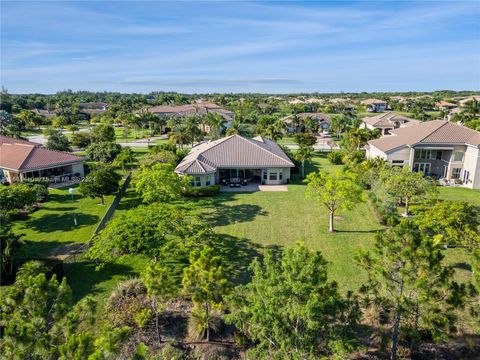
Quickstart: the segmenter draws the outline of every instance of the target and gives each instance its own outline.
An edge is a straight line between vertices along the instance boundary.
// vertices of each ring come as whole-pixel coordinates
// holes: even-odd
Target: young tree
[[[190,266],[184,269],[184,273],[182,281],[185,292],[192,295],[192,299],[194,303],[194,308],[191,313],[196,319],[197,328],[202,337],[206,337],[207,342],[210,341],[210,329],[214,327],[215,319],[214,310],[221,308],[223,297],[228,291],[230,284],[225,276],[220,256],[214,256],[214,249],[206,246],[201,252],[193,251],[190,256]]]
[[[110,124],[101,124],[96,126],[95,126],[92,131],[92,140],[95,142],[115,142],[116,138],[114,127]]]
[[[155,164],[148,168],[143,168],[136,176],[134,180],[136,190],[141,196],[145,203],[160,202],[170,202],[180,198],[185,189],[190,186],[190,178],[185,176],[180,176],[175,173],[173,165],[167,164]]]
[[[108,163],[112,162],[115,158],[121,151],[121,146],[113,142],[107,142],[101,141],[103,142],[94,142],[89,145],[85,150],[86,150],[87,157],[93,161],[96,161],[104,163]]]
[[[313,146],[317,141],[316,137],[313,134],[309,133],[296,133],[294,136],[295,142],[300,146]]]
[[[403,200],[404,204],[404,216],[407,217],[409,213],[409,207],[410,203],[414,197],[429,197],[436,193],[436,185],[434,181],[427,178],[424,178],[422,172],[413,172],[407,167],[403,168],[397,167],[393,167],[384,171],[382,178],[384,188],[390,195]]]
[[[337,170],[334,174],[330,174],[324,171],[309,174],[306,179],[307,185],[306,195],[311,197],[319,203],[325,206],[329,211],[329,232],[334,232],[334,215],[340,210],[348,211],[352,209],[357,203],[362,201],[362,189],[357,183],[356,176],[352,173],[348,172],[342,172]]]
[[[0,214],[6,215],[10,211],[14,210],[21,209],[31,206],[37,202],[37,190],[33,187],[26,184],[21,183],[19,184],[14,184],[9,186],[1,185],[0,183]]]
[[[90,135],[89,133],[85,132],[77,132],[71,135],[71,144],[76,147],[79,148],[85,148],[89,146],[91,142]]]
[[[137,158],[136,158],[134,153],[130,147],[124,147],[116,157],[111,165],[122,168],[124,172],[134,164],[138,162]]]
[[[164,264],[169,263],[171,271],[177,271],[179,278],[184,266],[188,263],[190,250],[196,249],[207,241],[211,230],[197,217],[178,206],[160,203],[155,203],[147,206],[140,206],[116,217],[109,222],[99,235],[95,237],[88,253],[89,258],[103,262],[112,261],[119,255],[134,254],[140,254]]]
[[[159,315],[161,315],[163,303],[176,295],[179,290],[179,281],[175,277],[170,268],[154,260],[146,267],[142,277],[146,287],[147,287],[147,295],[150,299],[151,303],[151,308],[155,315],[156,323],[157,340],[160,344],[161,340],[159,322]]]
[[[93,198],[97,197],[101,199],[102,206],[105,204],[104,199],[104,195],[112,195],[118,192],[119,188],[119,183],[122,177],[117,173],[110,167],[103,167],[92,172],[85,177],[79,186],[79,190],[82,195],[87,196]]]
[[[70,143],[68,139],[60,130],[50,129],[45,131],[45,135],[47,136],[47,143],[46,141],[45,147],[52,150],[63,151],[71,151],[71,147]]]
[[[327,280],[327,262],[319,251],[311,251],[302,244],[297,243],[295,247],[285,249],[277,259],[271,250],[266,252],[263,263],[256,259],[250,264],[253,275],[250,283],[236,288],[234,292],[228,299],[230,314],[226,316],[227,322],[233,324],[256,345],[255,358],[294,358],[298,359],[317,358],[329,354],[328,347],[334,341],[340,341],[347,346],[353,338],[353,331],[359,319],[359,310],[355,300],[349,294],[345,299],[340,295],[336,282]]]
[[[446,266],[443,262],[444,256],[441,249],[432,238],[423,236],[413,220],[404,219],[397,226],[377,235],[374,251],[368,252],[363,252],[356,258],[357,262],[368,273],[368,282],[361,287],[361,292],[367,296],[367,301],[372,301],[381,305],[390,316],[392,326],[391,343],[391,359],[396,360],[400,331],[407,331],[412,338],[417,338],[422,331],[428,331],[436,339],[442,339],[448,331],[453,329],[455,324],[455,317],[454,310],[464,305],[466,290],[465,284],[459,285],[453,280],[454,270],[452,266]]]
[[[305,176],[305,161],[310,161],[313,157],[315,152],[312,146],[300,145],[299,149],[295,152],[295,158],[301,163],[302,173],[302,178],[306,177]]]

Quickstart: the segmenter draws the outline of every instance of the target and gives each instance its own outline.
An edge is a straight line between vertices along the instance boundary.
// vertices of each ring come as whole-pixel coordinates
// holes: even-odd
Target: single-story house
[[[413,171],[418,171],[427,176],[460,182],[467,187],[480,190],[480,132],[443,120],[434,120],[407,127],[391,130],[391,135],[368,141],[367,147],[367,158],[379,157],[397,166],[407,166]]]
[[[387,102],[383,101],[384,100],[372,99],[368,99],[361,101],[361,104],[366,106],[366,110],[369,112],[383,112],[387,110]]]
[[[193,176],[193,186],[202,187],[229,182],[233,179],[238,179],[265,184],[284,184],[289,182],[291,169],[295,165],[274,141],[259,136],[251,139],[237,135],[232,135],[218,140],[205,142],[193,147],[190,152],[175,169],[176,174]]]
[[[415,125],[419,125],[420,121],[403,116],[393,112],[389,112],[382,114],[378,115],[369,117],[363,117],[361,125],[360,123],[360,128],[373,130],[376,129],[380,129],[383,136],[384,135],[388,135],[393,130],[402,127],[410,126]]]
[[[79,104],[80,112],[88,116],[89,117],[92,115],[97,114],[101,114],[105,113],[108,109],[108,103],[102,102],[82,102]]]
[[[331,119],[329,115],[321,113],[300,113],[298,114],[294,114],[286,116],[282,119],[287,126],[289,133],[295,133],[305,131],[305,126],[301,123],[308,118],[312,118],[318,122],[319,131],[328,130],[329,128]],[[295,124],[294,117],[296,116],[301,124]]]
[[[39,115],[44,116],[46,118],[52,118],[56,116],[56,112],[54,111],[42,109],[35,109],[32,111]]]
[[[442,101],[440,101],[435,104],[435,107],[440,110],[450,110],[458,107],[458,105],[450,102]]]
[[[20,140],[5,136],[0,136],[0,178],[11,183],[19,182],[25,179],[32,178],[43,178],[48,179],[52,182],[62,182],[70,180],[74,177],[80,178],[84,176],[84,158],[69,153],[51,150],[44,148],[39,144],[24,140]]]

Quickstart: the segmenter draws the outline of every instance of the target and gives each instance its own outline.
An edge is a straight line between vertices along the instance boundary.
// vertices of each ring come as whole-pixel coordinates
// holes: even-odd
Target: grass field
[[[466,188],[456,187],[439,187],[439,198],[447,200],[468,201],[480,207],[480,190],[474,190]]]
[[[83,243],[89,240],[96,226],[106,211],[114,196],[105,196],[105,205],[101,205],[99,198],[93,199],[80,195],[77,190],[74,195],[74,203],[72,203],[72,197],[68,192],[68,187],[57,189],[50,189],[49,198],[47,202],[41,204],[41,208],[28,215],[27,219],[23,220],[15,221],[15,231],[25,235],[21,238],[27,242],[23,256],[39,258],[46,257],[54,249],[62,245],[74,242]],[[76,216],[78,225],[74,225],[73,218],[74,212]],[[78,185],[74,185],[73,188],[77,189]]]

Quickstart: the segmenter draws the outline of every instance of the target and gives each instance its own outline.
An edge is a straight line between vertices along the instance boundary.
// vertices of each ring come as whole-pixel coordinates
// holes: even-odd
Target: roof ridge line
[[[427,135],[416,142],[417,143],[419,143],[426,139],[426,138],[430,136],[436,132],[441,128],[447,124],[448,123],[449,123],[447,120],[446,122]],[[445,121],[443,120],[438,120],[441,121]]]
[[[275,156],[283,161],[287,161],[286,160],[271,151],[268,150],[257,144],[253,143],[255,142],[250,141],[254,139],[249,139],[242,137],[241,138],[243,139],[247,141],[248,141],[254,145],[258,147],[264,151],[265,151]],[[268,140],[270,140],[269,138]],[[278,147],[278,144],[277,145]]]
[[[37,146],[31,146],[30,152],[28,154],[20,164],[18,168],[20,170],[21,170],[23,166],[31,156],[33,152],[36,147]]]

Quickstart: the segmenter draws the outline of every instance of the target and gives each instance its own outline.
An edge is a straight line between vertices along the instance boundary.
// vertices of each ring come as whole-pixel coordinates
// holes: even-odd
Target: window
[[[452,179],[459,179],[461,174],[461,168],[453,168],[452,171]]]
[[[431,157],[431,150],[425,149],[419,149],[415,150],[415,158],[418,159],[430,159]]]
[[[210,186],[211,184],[211,175],[206,175],[205,180],[205,184],[206,186]]]
[[[263,170],[263,180],[267,180],[267,170]]]
[[[193,182],[192,181],[192,186],[196,187],[200,187],[201,185],[201,177],[199,176],[195,176]]]
[[[436,160],[442,160],[443,152],[441,151],[436,151]]]
[[[283,180],[283,172],[281,169],[279,172],[279,180]]]
[[[402,165],[404,164],[404,160],[392,160],[392,165]]]
[[[455,151],[454,154],[454,160],[455,162],[459,162],[463,161],[464,153],[459,151]]]
[[[277,172],[270,172],[269,176],[269,180],[277,180]]]

